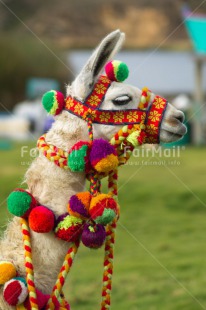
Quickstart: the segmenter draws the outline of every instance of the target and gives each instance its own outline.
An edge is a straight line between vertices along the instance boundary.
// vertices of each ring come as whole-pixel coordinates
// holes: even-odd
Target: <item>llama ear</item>
[[[120,32],[120,30],[115,30],[117,31],[112,32],[102,40],[100,44],[96,49],[93,54],[88,63],[88,65],[92,65],[92,69],[91,71],[94,79],[100,74],[106,64],[118,51],[121,47],[125,37],[125,34]]]
[[[80,73],[72,84],[72,88],[68,87],[68,92],[72,90],[72,95],[82,100],[86,98],[104,67],[107,62],[116,54],[121,47],[125,37],[124,33],[120,32],[120,30],[115,30],[117,31],[112,32],[103,39],[99,45],[95,50],[83,68]]]

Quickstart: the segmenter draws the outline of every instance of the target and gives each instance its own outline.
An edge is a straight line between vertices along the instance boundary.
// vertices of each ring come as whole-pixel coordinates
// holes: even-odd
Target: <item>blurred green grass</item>
[[[189,310],[206,309],[206,295],[205,291],[206,283],[206,236],[205,232],[206,222],[206,199],[205,182],[206,168],[205,159],[206,149],[188,147],[180,152],[180,157],[176,158],[149,158],[141,157],[132,159],[127,166],[121,168],[119,178],[119,198],[121,209],[121,215],[117,231],[112,300],[112,310],[119,310],[129,309],[134,310],[139,309],[148,310],[163,309],[172,310],[185,309]],[[89,250],[82,246],[77,257],[66,285],[65,292],[71,302],[72,308],[80,310],[91,310],[99,309],[101,289],[103,250]],[[0,215],[0,222],[2,229],[9,217],[6,207],[5,199],[13,188],[20,186],[25,172],[31,159],[28,152],[21,157],[21,144],[14,144],[11,151],[0,151],[0,200],[1,204]],[[28,149],[32,147],[36,143],[29,143]]]

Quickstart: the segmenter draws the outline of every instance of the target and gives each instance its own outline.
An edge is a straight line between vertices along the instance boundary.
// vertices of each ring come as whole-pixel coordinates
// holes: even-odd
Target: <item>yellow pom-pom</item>
[[[107,141],[103,139],[95,139],[93,142],[90,154],[90,160],[91,164],[96,171],[100,173],[108,173],[108,172],[116,169],[118,165],[118,159],[116,151],[113,145],[112,145]]]
[[[112,154],[108,155],[107,156],[107,157],[100,160],[95,166],[96,171],[100,172],[100,173],[102,172],[107,173],[111,171],[112,170],[116,169],[118,165],[118,157],[116,155]]]
[[[17,274],[15,266],[10,262],[6,261],[1,261],[0,264],[0,285],[2,285],[6,282],[12,279],[12,278],[16,277],[16,273]]]

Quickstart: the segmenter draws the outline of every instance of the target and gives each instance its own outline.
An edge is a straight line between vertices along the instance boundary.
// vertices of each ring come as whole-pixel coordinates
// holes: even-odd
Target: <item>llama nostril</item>
[[[185,118],[184,114],[185,113],[182,112],[178,113],[177,117],[176,115],[175,117],[177,120],[179,120],[182,124],[184,122]]]

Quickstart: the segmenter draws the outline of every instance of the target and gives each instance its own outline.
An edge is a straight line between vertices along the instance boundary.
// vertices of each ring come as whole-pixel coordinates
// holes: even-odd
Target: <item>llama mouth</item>
[[[184,134],[174,133],[167,131],[169,137],[168,140],[169,144],[171,142],[177,141],[183,138]]]
[[[168,133],[169,133],[174,137],[178,137],[176,138],[181,139],[187,132],[187,128],[182,122],[178,121],[179,123],[178,125],[180,126],[177,127],[178,129],[174,131],[168,131]]]

